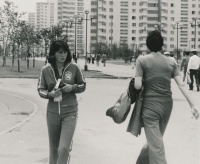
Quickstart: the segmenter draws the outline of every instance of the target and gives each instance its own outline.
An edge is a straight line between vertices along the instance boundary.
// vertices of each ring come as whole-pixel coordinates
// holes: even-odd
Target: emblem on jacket
[[[65,73],[65,80],[71,80],[72,76],[72,73],[68,71]]]

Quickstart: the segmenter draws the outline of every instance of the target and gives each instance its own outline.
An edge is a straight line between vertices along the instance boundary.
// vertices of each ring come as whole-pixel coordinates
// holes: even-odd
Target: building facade
[[[163,51],[175,51],[177,48],[183,51],[188,49],[190,44],[190,48],[195,47],[192,44],[192,40],[194,40],[194,27],[192,28],[189,22],[190,17],[196,16],[200,18],[198,10],[200,6],[200,1],[194,0],[170,0],[166,1],[160,0],[116,0],[118,1],[110,0],[91,0],[91,14],[96,16],[96,18],[92,24],[91,22],[91,33],[90,40],[91,44],[94,43],[105,42],[111,44],[116,43],[119,45],[124,43],[128,44],[130,48],[134,47],[138,49],[144,54],[148,52],[146,45],[146,37],[148,32],[156,29],[162,32],[164,40],[164,44]],[[179,24],[175,24],[178,28],[182,27],[181,29],[173,28],[172,24],[177,22],[177,19]],[[199,32],[196,32],[197,37],[198,39]],[[199,48],[199,40],[197,44]],[[93,48],[91,45],[91,50]]]
[[[35,17],[35,13],[28,13],[28,21],[31,25],[35,26],[36,24]]]
[[[84,44],[83,40],[84,32],[83,34],[84,29],[83,28],[84,26],[83,22],[79,22],[78,16],[79,17],[81,17],[83,15],[84,9],[84,0],[58,0],[58,12],[57,17],[58,23],[62,24],[65,23],[64,32],[64,34],[68,36],[68,42],[70,46],[71,52],[74,53],[82,54],[83,52]]]
[[[40,29],[45,28],[49,28],[54,25],[57,24],[57,5],[56,0],[48,0],[48,2],[40,2],[36,3],[36,27]]]

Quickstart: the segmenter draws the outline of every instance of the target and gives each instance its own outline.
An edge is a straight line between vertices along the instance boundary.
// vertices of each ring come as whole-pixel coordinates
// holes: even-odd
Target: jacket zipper
[[[63,79],[63,75],[66,70],[71,64],[70,62],[65,68],[62,74],[61,79],[62,80]],[[61,110],[60,105],[60,101],[58,101],[58,112],[60,116]],[[52,67],[50,65],[50,67],[52,70],[56,83],[57,83],[57,79],[56,78],[55,73]]]

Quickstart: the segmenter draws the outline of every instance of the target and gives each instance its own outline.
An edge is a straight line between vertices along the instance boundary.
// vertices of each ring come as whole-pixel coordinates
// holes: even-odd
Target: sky
[[[47,0],[9,0],[9,1],[14,3],[16,7],[17,6],[19,8],[15,9],[19,12],[24,12],[28,13],[31,12],[35,12],[36,10],[36,3],[39,2],[47,2]],[[6,0],[0,0],[0,7],[2,7],[5,3],[4,1]],[[87,0],[85,0],[85,8],[86,10],[88,5],[87,2],[90,2]],[[27,13],[25,17],[27,20]]]

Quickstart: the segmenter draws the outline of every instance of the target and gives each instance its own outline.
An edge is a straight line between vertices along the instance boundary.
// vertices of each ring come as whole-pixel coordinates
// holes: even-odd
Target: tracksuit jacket
[[[62,92],[62,101],[56,102],[54,102],[54,99],[49,97],[48,94],[49,93],[53,90],[55,85],[56,85],[58,79],[56,77],[55,72],[52,66],[49,64],[45,66],[41,69],[41,71],[38,83],[38,92],[41,97],[47,99],[49,99],[47,107],[47,111],[55,113],[63,113],[74,112],[78,109],[77,106],[78,105],[76,97],[76,93],[80,93],[85,91],[86,85],[86,83],[83,75],[78,65],[73,62],[69,62],[71,63],[66,64],[65,69],[64,67],[63,73],[61,78],[63,83],[72,85],[72,91],[67,93],[66,92]]]

